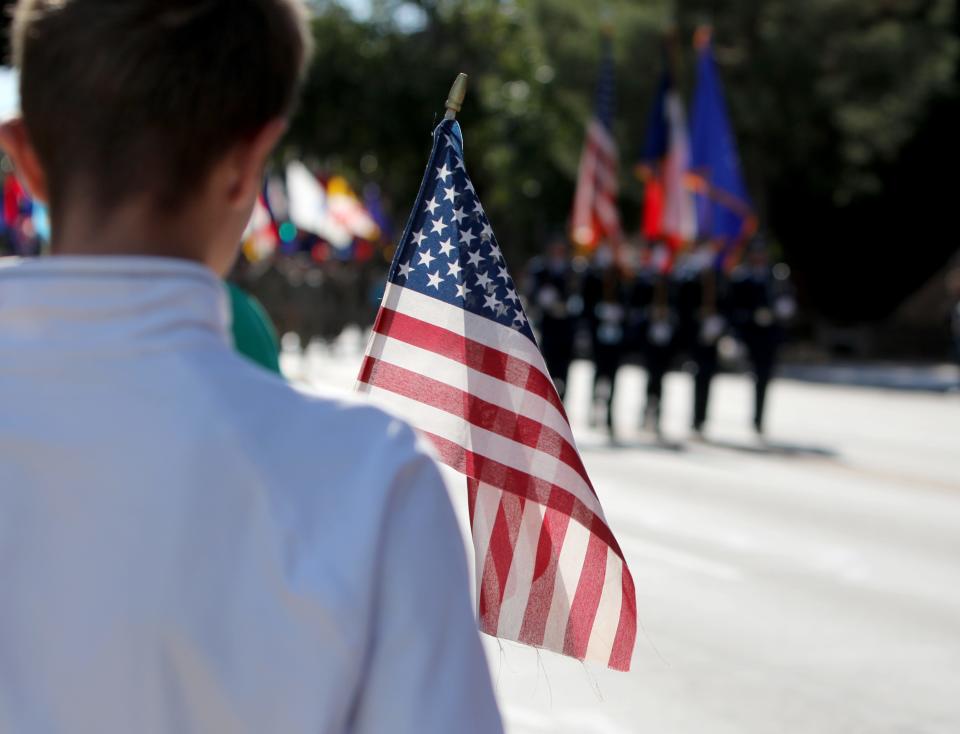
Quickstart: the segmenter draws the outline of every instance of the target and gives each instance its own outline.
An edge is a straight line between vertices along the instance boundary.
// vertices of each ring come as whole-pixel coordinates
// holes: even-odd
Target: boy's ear
[[[262,183],[263,171],[268,157],[287,129],[286,119],[275,119],[267,124],[252,138],[239,145],[235,151],[234,166],[234,176],[228,191],[231,204],[241,207],[246,206],[256,195]]]
[[[46,174],[40,162],[36,151],[31,142],[22,118],[16,117],[0,123],[0,146],[12,160],[15,168],[22,182],[34,198],[44,203],[48,203],[48,188]]]

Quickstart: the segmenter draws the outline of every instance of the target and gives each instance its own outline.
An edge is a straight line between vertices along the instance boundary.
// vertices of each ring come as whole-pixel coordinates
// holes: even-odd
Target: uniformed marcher
[[[758,434],[763,434],[767,390],[774,372],[778,351],[784,337],[786,324],[796,313],[796,304],[789,281],[789,268],[784,264],[771,269],[766,245],[758,238],[748,249],[746,262],[734,271],[730,285],[730,316],[738,336],[746,348],[751,362],[756,382],[753,426]]]
[[[573,265],[565,239],[560,235],[551,240],[546,257],[533,259],[528,269],[527,288],[539,334],[540,346],[548,369],[562,400],[565,395],[570,365],[574,355],[574,347],[577,329],[583,312],[583,299],[581,293],[581,275]]]
[[[695,365],[694,386],[694,404],[692,427],[696,434],[702,436],[707,417],[711,385],[718,368],[718,345],[727,325],[722,306],[722,276],[714,266],[714,251],[710,244],[704,243],[682,258],[675,272],[675,287],[679,326],[678,341]]]
[[[633,282],[629,298],[631,329],[634,343],[641,351],[647,374],[646,395],[642,415],[642,426],[660,436],[660,420],[662,409],[663,380],[668,371],[675,353],[676,343],[677,315],[670,302],[670,284],[666,273],[668,256],[663,246],[647,248],[641,252],[639,269]]]
[[[628,286],[622,267],[608,247],[600,246],[595,257],[584,286],[584,301],[587,321],[590,328],[593,360],[595,366],[591,420],[594,424],[599,424],[598,414],[603,412],[605,424],[613,436],[613,408],[617,373],[622,362],[626,347],[626,325]]]

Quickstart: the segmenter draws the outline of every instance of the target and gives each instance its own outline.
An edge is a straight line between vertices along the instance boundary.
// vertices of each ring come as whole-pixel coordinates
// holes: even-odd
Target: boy
[[[229,269],[259,188],[265,158],[282,133],[307,56],[306,20],[295,0],[21,0],[14,13],[14,53],[21,72],[22,118],[3,124],[0,140],[31,192],[51,206],[54,257],[0,268],[0,732],[496,732],[501,728],[469,603],[462,543],[436,466],[404,424],[358,402],[303,397],[231,351],[225,293],[217,277]]]

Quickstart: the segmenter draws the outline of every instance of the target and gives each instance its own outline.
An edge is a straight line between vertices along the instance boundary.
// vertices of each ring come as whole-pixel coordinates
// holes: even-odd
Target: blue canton
[[[435,298],[515,330],[536,342],[523,309],[515,285],[507,270],[505,259],[465,167],[462,135],[459,124],[452,120],[445,120],[435,129],[433,149],[415,206],[400,243],[389,277],[390,282]]]

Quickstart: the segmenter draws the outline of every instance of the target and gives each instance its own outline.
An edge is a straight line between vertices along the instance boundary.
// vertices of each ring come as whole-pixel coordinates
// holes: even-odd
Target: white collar
[[[221,282],[212,271],[199,263],[169,258],[122,256],[53,257],[36,259],[0,259],[0,349],[29,347],[79,349],[88,348],[98,352],[126,351],[147,348],[171,348],[184,339],[213,339],[229,345],[229,304]]]

